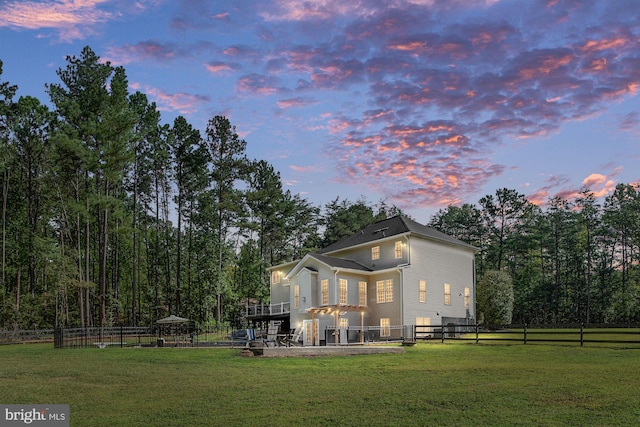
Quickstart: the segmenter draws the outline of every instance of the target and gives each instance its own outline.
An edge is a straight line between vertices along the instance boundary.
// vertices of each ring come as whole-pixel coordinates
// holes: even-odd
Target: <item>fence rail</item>
[[[479,325],[448,325],[414,326],[413,333],[413,340],[420,339],[436,339],[444,343],[446,340],[473,341],[478,342],[502,341],[519,342],[524,344],[533,343],[573,343],[582,346],[586,344],[622,344],[634,346],[640,346],[640,325],[572,325],[564,327],[542,327],[526,325],[514,325],[497,329],[487,329]]]
[[[31,342],[52,342],[54,338],[54,329],[44,329],[40,330],[0,330],[0,344],[30,343]]]
[[[412,325],[381,327],[377,326],[353,326],[335,329],[331,326],[325,329],[323,336],[326,345],[331,345],[337,342],[341,345],[399,341],[404,342],[431,341],[471,341],[477,344],[481,342],[504,342],[528,344],[541,343],[559,343],[581,345],[600,345],[613,344],[636,348],[640,346],[640,324],[618,325],[568,325],[560,327],[552,325],[547,326],[513,325],[491,329],[478,325]],[[0,331],[0,344],[52,342],[56,348],[153,347],[157,346],[174,347],[222,347],[243,346],[242,340],[235,340],[229,328],[211,330],[205,329],[166,334],[156,326],[146,327],[63,328],[36,330],[22,330]]]

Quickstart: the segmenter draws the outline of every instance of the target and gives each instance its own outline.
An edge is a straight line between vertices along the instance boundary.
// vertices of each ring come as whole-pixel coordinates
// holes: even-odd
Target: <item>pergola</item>
[[[339,317],[349,312],[360,312],[361,328],[363,331],[364,327],[364,313],[368,310],[367,306],[339,304],[332,305],[317,307],[313,307],[306,310],[311,314],[313,325],[315,322],[315,318],[317,314],[324,315],[334,315],[334,329],[337,333],[338,327]],[[313,327],[313,334],[311,342],[315,344],[318,331]],[[339,344],[339,335],[335,332],[335,344]],[[360,333],[360,342],[364,343],[364,334]]]

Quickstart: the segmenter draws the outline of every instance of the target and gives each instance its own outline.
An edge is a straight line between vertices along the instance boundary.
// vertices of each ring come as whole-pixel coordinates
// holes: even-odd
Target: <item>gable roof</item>
[[[337,269],[357,271],[365,273],[368,272],[372,272],[373,270],[355,261],[347,259],[328,256],[315,253],[311,253],[306,255],[300,260],[296,264],[287,274],[286,277],[291,277],[297,274],[303,269],[308,269],[314,272],[318,270],[307,265],[307,261],[312,258],[322,263],[331,269]]]
[[[369,272],[373,270],[355,261],[347,259],[334,257],[318,254],[310,254],[310,256],[317,259],[330,267],[335,268],[355,270],[365,271]]]
[[[402,215],[398,215],[393,217],[376,222],[351,235],[320,250],[318,253],[322,254],[326,254],[390,237],[406,234],[410,234],[433,240],[441,241],[447,243],[462,246],[470,249],[477,250],[475,247],[439,231],[431,227],[423,225]]]

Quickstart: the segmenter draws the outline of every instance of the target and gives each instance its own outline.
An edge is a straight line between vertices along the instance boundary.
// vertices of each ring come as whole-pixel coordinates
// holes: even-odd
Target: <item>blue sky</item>
[[[633,0],[313,0],[215,1],[193,0],[12,0],[0,1],[0,57],[4,64],[3,80],[19,86],[19,95],[32,95],[48,102],[44,84],[59,82],[55,70],[66,66],[65,55],[78,55],[86,44],[105,60],[125,67],[132,91],[141,90],[157,103],[165,123],[181,114],[202,131],[214,115],[227,115],[247,144],[248,157],[268,160],[281,174],[285,187],[321,206],[338,197],[396,204],[423,223],[438,209],[449,204],[472,203],[502,187],[515,189],[539,205],[556,195],[571,199],[584,185],[603,197],[618,183],[640,183],[640,2]]]

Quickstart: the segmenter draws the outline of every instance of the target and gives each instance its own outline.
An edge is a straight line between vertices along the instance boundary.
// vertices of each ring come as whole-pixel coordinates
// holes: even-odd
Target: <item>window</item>
[[[470,306],[470,289],[469,287],[465,287],[464,290],[464,306],[467,308],[471,307]]]
[[[450,284],[446,283],[444,285],[444,304],[447,305],[451,305],[451,291]]]
[[[280,282],[281,276],[279,271],[272,271],[271,276],[272,285],[273,284],[279,284]]]
[[[345,279],[339,279],[339,303],[342,304],[347,304],[347,280]]]
[[[377,281],[376,284],[377,303],[393,302],[393,282],[392,278],[387,280]]]
[[[424,280],[420,280],[419,283],[419,302],[422,303],[426,303],[426,281]]]
[[[398,259],[402,258],[402,243],[401,241],[397,241],[396,243],[395,241],[395,258]]]
[[[299,285],[295,285],[294,288],[294,308],[298,308],[300,307],[299,302]]]
[[[391,335],[390,332],[390,319],[388,318],[381,318],[380,321],[380,336],[383,337],[388,337]]]
[[[380,257],[380,247],[378,246],[374,246],[376,247],[372,247],[371,252],[372,260],[378,260]]]
[[[347,329],[349,325],[348,322],[348,318],[340,318],[339,321],[339,328],[342,329]]]
[[[416,317],[416,338],[424,338],[428,336],[432,331],[433,330],[429,327],[426,326],[430,326],[430,318],[428,317]]]
[[[385,301],[384,282],[385,281],[378,281],[377,280],[376,285],[377,303],[384,303]]]
[[[323,279],[321,282],[321,295],[322,305],[327,305],[329,302],[329,292],[328,279]]]
[[[393,280],[390,279],[385,281],[385,292],[386,302],[393,302]]]
[[[366,306],[367,304],[367,282],[361,281],[359,283],[359,305],[362,306]]]

